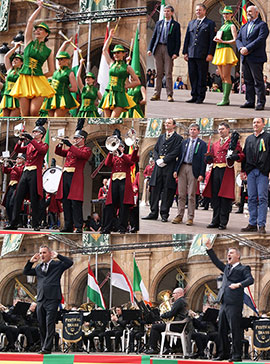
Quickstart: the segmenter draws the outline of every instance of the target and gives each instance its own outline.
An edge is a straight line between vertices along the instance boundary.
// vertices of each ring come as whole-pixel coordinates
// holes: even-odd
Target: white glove
[[[159,158],[161,159],[157,159],[156,162],[157,165],[162,168],[166,166],[168,164],[164,163],[163,159]]]

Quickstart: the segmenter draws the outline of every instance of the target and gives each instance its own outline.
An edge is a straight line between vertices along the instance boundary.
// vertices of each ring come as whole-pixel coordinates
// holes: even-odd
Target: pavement
[[[269,117],[270,111],[270,96],[267,96],[266,106],[264,111],[257,111],[254,109],[241,109],[240,106],[245,103],[245,94],[231,94],[230,99],[230,106],[216,106],[216,104],[222,100],[222,93],[212,92],[207,92],[205,102],[201,104],[186,103],[185,101],[191,99],[190,90],[174,90],[174,102],[167,103],[166,89],[162,89],[161,100],[159,101],[149,101],[154,92],[154,88],[147,87],[147,109],[146,116],[149,118],[165,118],[169,117],[180,118],[191,118],[206,117],[239,119],[240,118]]]
[[[237,234],[241,233],[241,228],[248,226],[248,214],[246,210],[244,214],[235,214],[239,207],[233,206],[228,225],[226,230],[212,229],[207,229],[206,227],[211,221],[213,212],[211,208],[208,210],[203,210],[201,206],[195,212],[194,224],[191,226],[187,226],[185,223],[187,219],[186,212],[182,224],[172,224],[171,221],[177,216],[178,212],[177,207],[175,201],[173,206],[170,210],[170,215],[167,223],[162,223],[159,215],[158,220],[145,220],[141,219],[141,217],[149,215],[150,210],[149,206],[140,206],[140,227],[139,233],[144,234],[182,234],[199,234],[203,233],[216,234]],[[267,233],[270,233],[270,227],[266,225]],[[268,222],[269,218],[270,212],[268,212]]]

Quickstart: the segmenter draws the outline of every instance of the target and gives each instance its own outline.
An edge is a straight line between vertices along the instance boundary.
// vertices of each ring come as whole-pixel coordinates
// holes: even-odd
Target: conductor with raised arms
[[[37,276],[37,317],[39,324],[41,340],[41,349],[40,354],[50,354],[52,349],[53,339],[55,332],[55,324],[58,306],[60,304],[62,297],[60,282],[61,277],[64,272],[73,265],[73,261],[66,257],[59,254],[55,251],[52,251],[47,245],[42,245],[40,248],[39,253],[34,254],[30,260],[26,264],[23,271],[23,274],[28,275]],[[39,262],[41,258],[41,263],[37,264],[34,269],[32,264]],[[53,259],[58,258],[58,261]]]

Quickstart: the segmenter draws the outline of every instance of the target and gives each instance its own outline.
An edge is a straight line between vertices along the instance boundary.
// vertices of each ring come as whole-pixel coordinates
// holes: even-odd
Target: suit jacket
[[[229,264],[225,264],[217,258],[215,252],[210,248],[207,252],[209,256],[212,261],[216,266],[218,268],[224,273],[223,278],[222,285],[219,291],[217,301],[221,302],[225,304],[233,305],[240,308],[243,306],[244,292],[244,287],[254,284],[254,280],[251,274],[250,266],[245,266],[240,263],[235,267],[229,271]],[[236,289],[232,289],[228,286],[233,283],[241,283],[241,287]]]
[[[205,59],[209,54],[214,56],[215,48],[215,43],[213,39],[215,35],[215,23],[211,20],[207,18],[204,18],[199,27],[196,34],[197,24],[197,19],[190,21],[188,25],[185,37],[183,50],[182,54],[188,54],[188,58],[194,58]]]
[[[73,265],[73,261],[66,257],[58,254],[57,259],[58,257],[59,261],[52,260],[49,265],[48,269],[46,273],[42,271],[42,263],[33,268],[32,267],[34,263],[28,261],[24,267],[23,274],[28,275],[37,276],[37,301],[40,302],[43,298],[48,299],[52,299],[61,301],[62,297],[60,282],[61,277],[64,271],[69,268]]]
[[[160,168],[156,163],[149,183],[149,185],[153,187],[156,186],[156,182],[159,169],[162,168],[163,170],[163,174],[166,174],[166,187],[172,189],[176,189],[176,183],[173,177],[173,173],[176,159],[180,153],[181,143],[183,139],[180,135],[175,132],[170,138],[166,140],[166,134],[160,135],[154,149],[154,157],[155,163],[160,156],[164,156],[163,160],[166,166]]]
[[[175,53],[175,55],[179,56],[179,52],[181,43],[181,35],[180,24],[173,19],[171,21],[167,41],[167,48],[169,56],[172,57]],[[155,54],[156,48],[159,43],[161,34],[162,34],[162,30],[164,25],[164,20],[161,20],[156,23],[155,27],[154,32],[151,39],[148,50],[152,52],[153,56]]]
[[[187,316],[187,304],[184,298],[185,297],[179,297],[173,304],[171,310],[161,315],[161,317],[165,319],[169,319],[174,317],[174,321],[180,321],[186,318]]]
[[[267,24],[258,18],[257,18],[252,29],[249,34],[247,34],[248,30],[248,23],[247,23],[241,27],[237,38],[236,43],[238,50],[243,47],[247,48],[249,52],[246,56],[241,55],[243,63],[246,59],[254,63],[263,63],[267,61],[266,48],[266,38],[268,37],[269,31]]]
[[[207,149],[207,145],[204,141],[199,138],[198,137],[195,145],[192,162],[192,171],[195,178],[197,178],[201,176],[205,177],[205,173],[206,165],[204,161],[204,154],[206,153]],[[189,144],[190,138],[188,138],[181,143],[181,151],[175,166],[175,170],[178,174],[181,167],[184,162],[187,150]]]

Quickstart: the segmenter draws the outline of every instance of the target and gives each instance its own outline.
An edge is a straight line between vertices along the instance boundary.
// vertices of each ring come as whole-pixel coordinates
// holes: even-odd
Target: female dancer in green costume
[[[97,99],[101,100],[102,96],[98,88],[94,86],[95,79],[95,75],[89,71],[85,77],[85,86],[83,83],[81,78],[81,74],[84,62],[84,59],[81,59],[79,68],[77,74],[77,81],[81,94],[81,106],[78,113],[77,117],[100,117],[95,103]]]
[[[24,63],[20,72],[20,75],[13,88],[10,95],[19,99],[21,112],[21,116],[38,116],[42,104],[45,97],[52,97],[55,92],[48,82],[47,78],[53,75],[54,69],[54,59],[53,54],[49,48],[45,44],[50,33],[49,27],[43,22],[34,26],[34,22],[40,13],[42,8],[42,1],[38,0],[37,3],[38,7],[30,17],[27,24],[25,34]],[[47,61],[49,71],[44,74],[43,75],[42,66]],[[34,29],[35,39],[32,37],[33,27]]]
[[[114,33],[114,29],[112,29],[108,38],[103,48],[103,53],[109,66],[110,66],[109,75],[110,76],[109,83],[103,96],[100,102],[99,107],[103,109],[105,117],[119,117],[121,113],[135,106],[136,105],[131,96],[126,93],[126,89],[133,88],[140,85],[140,81],[138,77],[132,67],[126,64],[125,60],[125,56],[126,52],[122,45],[116,45],[113,50],[113,56],[114,60],[110,57],[109,52],[109,46],[113,37]],[[129,81],[128,76],[131,76]]]
[[[0,109],[2,109],[2,116],[7,117],[16,117],[20,116],[20,108],[19,101],[10,95],[12,89],[19,76],[19,72],[23,64],[23,56],[18,53],[14,55],[15,51],[20,47],[21,43],[16,43],[14,47],[9,51],[5,54],[4,61],[7,72],[6,82],[5,83],[3,93],[3,97],[0,105]],[[10,60],[14,54],[13,61]]]
[[[64,42],[57,53],[56,58],[58,61],[59,67],[54,73],[52,79],[51,84],[55,91],[55,95],[51,98],[45,99],[43,104],[41,108],[43,110],[48,110],[48,115],[51,117],[65,117],[68,111],[79,107],[79,104],[72,95],[71,92],[76,92],[77,88],[76,79],[74,73],[69,66],[70,58],[70,54],[64,51],[68,44],[71,42],[72,38]]]

